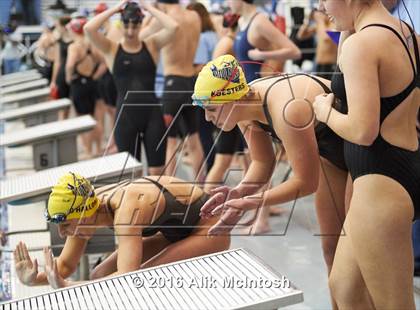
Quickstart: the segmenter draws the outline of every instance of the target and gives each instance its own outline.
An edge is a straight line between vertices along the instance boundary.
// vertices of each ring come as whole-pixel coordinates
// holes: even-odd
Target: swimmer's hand
[[[213,212],[215,214],[223,213],[221,217],[217,223],[209,229],[208,234],[209,236],[220,235],[224,235],[229,233],[238,223],[246,211],[257,209],[263,206],[263,199],[260,197],[250,196],[237,199],[229,200],[220,207],[215,209]],[[248,222],[241,225],[249,226],[251,224]]]
[[[248,56],[251,60],[258,61],[264,61],[266,59],[263,51],[262,51],[258,49],[253,49],[248,51]]]
[[[116,13],[121,12],[124,8],[127,2],[128,4],[129,0],[123,0],[121,1],[114,7],[111,9]]]
[[[24,284],[29,286],[33,285],[37,277],[38,273],[38,263],[37,259],[32,260],[30,257],[25,243],[21,242],[20,241],[13,253],[14,255],[15,267],[17,275],[20,281]]]
[[[315,115],[318,121],[325,123],[328,123],[333,107],[333,103],[335,98],[334,94],[330,93],[332,94],[324,94],[316,96],[316,97],[313,103],[313,107]]]
[[[233,199],[240,198],[240,192],[233,188],[226,186],[222,186],[211,190],[210,193],[212,197],[203,205],[200,211],[200,216],[203,218],[209,218],[213,216],[212,211],[217,208],[221,206],[228,200]]]
[[[49,284],[55,289],[62,288],[67,286],[67,281],[63,278],[60,275],[58,271],[57,260],[53,255],[51,250],[47,247],[44,248],[45,265],[44,270],[48,280]]]

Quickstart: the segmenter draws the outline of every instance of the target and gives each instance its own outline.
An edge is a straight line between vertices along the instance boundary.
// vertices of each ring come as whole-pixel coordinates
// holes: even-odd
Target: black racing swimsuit
[[[366,146],[358,145],[344,140],[344,152],[346,165],[348,166],[353,181],[362,176],[370,174],[377,174],[386,176],[392,178],[403,186],[411,197],[415,210],[415,219],[419,218],[420,214],[420,150],[411,151],[393,145],[386,141],[380,133],[372,145]],[[386,25],[380,24],[373,24],[367,26],[362,29],[369,27],[380,27],[385,28],[393,32],[399,39],[402,43],[409,56],[414,76],[412,82],[400,93],[394,96],[385,98],[380,98],[380,124],[410,95],[415,88],[419,86],[420,77],[419,73],[420,68],[419,51],[416,36],[409,26],[414,45],[416,61],[416,66],[403,39],[396,30]],[[348,110],[346,92],[343,73],[342,75],[338,68],[338,74],[333,75],[332,84],[332,89],[336,97],[342,101],[342,113],[347,114]]]
[[[117,114],[114,135],[115,141],[119,151],[127,151],[139,160],[141,160],[140,142],[144,142],[146,156],[149,167],[160,167],[165,164],[166,148],[165,127],[161,108],[155,95],[155,84],[156,66],[147,46],[143,43],[141,50],[135,53],[130,53],[124,50],[120,43],[114,62],[112,73],[117,91]]]
[[[140,178],[146,180],[157,186],[163,194],[165,199],[165,208],[162,214],[151,224],[142,231],[142,237],[148,237],[154,235],[160,231],[166,239],[172,243],[182,240],[190,235],[200,220],[200,210],[209,197],[206,193],[189,205],[180,203],[166,188],[156,181],[145,177]],[[109,205],[111,199],[117,191],[115,190],[107,199],[108,209],[112,210]],[[114,188],[127,185],[132,181],[127,181],[118,184]]]
[[[96,82],[92,79],[99,65],[100,64],[96,63],[94,68],[89,76],[84,75],[78,72],[78,65],[84,61],[88,56],[92,57],[90,48],[88,48],[85,56],[78,61],[75,65],[75,73],[72,79],[70,87],[71,93],[71,97],[75,106],[77,114],[82,115],[89,114],[93,115],[94,113],[97,96],[96,87]]]
[[[319,152],[320,156],[326,159],[337,167],[347,172],[347,169],[344,158],[343,139],[333,132],[329,127],[322,123],[318,123],[315,129]],[[273,122],[267,104],[268,95],[272,87],[278,83],[291,78],[304,75],[311,78],[321,86],[325,93],[331,93],[331,90],[320,80],[313,76],[302,73],[290,75],[279,75],[275,81],[269,86],[265,94],[263,102],[263,107],[264,113],[269,125],[258,122],[259,126],[270,135],[275,142],[281,143],[281,139],[277,135],[274,129]],[[262,78],[249,84],[252,85],[263,80],[276,78],[276,76],[270,76],[272,77]]]

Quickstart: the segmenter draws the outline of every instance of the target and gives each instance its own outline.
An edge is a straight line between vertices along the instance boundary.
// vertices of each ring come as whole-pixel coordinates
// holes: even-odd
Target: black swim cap
[[[179,2],[179,0],[158,0],[159,3],[172,4],[178,4]]]
[[[242,0],[245,2],[249,4],[253,4],[254,0]]]
[[[130,22],[135,23],[139,23],[143,20],[144,16],[139,6],[136,2],[127,2],[127,3],[121,13],[121,19],[124,23],[128,23]]]

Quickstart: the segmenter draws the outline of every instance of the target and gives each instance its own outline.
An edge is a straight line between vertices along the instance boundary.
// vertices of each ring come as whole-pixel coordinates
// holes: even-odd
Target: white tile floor
[[[289,211],[284,216],[270,218],[270,223],[272,230],[269,234],[262,236],[246,236],[236,235],[232,237],[232,247],[243,247],[249,249],[264,260],[269,265],[286,276],[299,288],[304,292],[304,302],[287,309],[330,309],[329,296],[327,285],[326,269],[323,261],[319,236],[315,236],[318,231],[314,207],[313,196],[297,200],[290,222],[289,215],[293,204],[286,204],[282,206]],[[32,162],[32,153],[30,147],[6,150],[6,157],[7,169],[15,170],[11,174],[27,172]],[[182,165],[176,175],[187,180],[191,178],[191,169]],[[282,178],[285,171],[284,165],[276,171],[275,181],[279,182]],[[231,184],[239,181],[240,173],[232,173],[227,182]],[[416,293],[416,303],[420,306],[420,294]]]

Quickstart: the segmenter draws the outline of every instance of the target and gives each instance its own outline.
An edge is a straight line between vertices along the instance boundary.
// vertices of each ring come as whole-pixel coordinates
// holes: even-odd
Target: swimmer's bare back
[[[126,207],[121,204],[122,201],[137,201],[143,215],[143,219],[151,222],[162,214],[165,208],[165,199],[158,187],[147,179],[150,179],[156,181],[169,191],[178,201],[187,206],[201,197],[203,190],[193,184],[177,178],[168,176],[149,176],[146,178],[141,178],[130,181],[123,181],[118,184],[114,184],[102,187],[96,190],[98,198],[102,202],[107,202],[108,206],[113,210],[115,219],[118,215],[119,209]],[[129,199],[131,195],[133,199]],[[135,206],[130,206],[135,208]]]
[[[200,18],[195,11],[187,10],[178,5],[171,5],[171,6],[166,13],[176,20],[179,25],[179,27],[173,39],[162,49],[162,53],[164,73],[165,76],[172,75],[190,77],[196,73],[193,66],[194,59],[200,36],[201,24]]]

